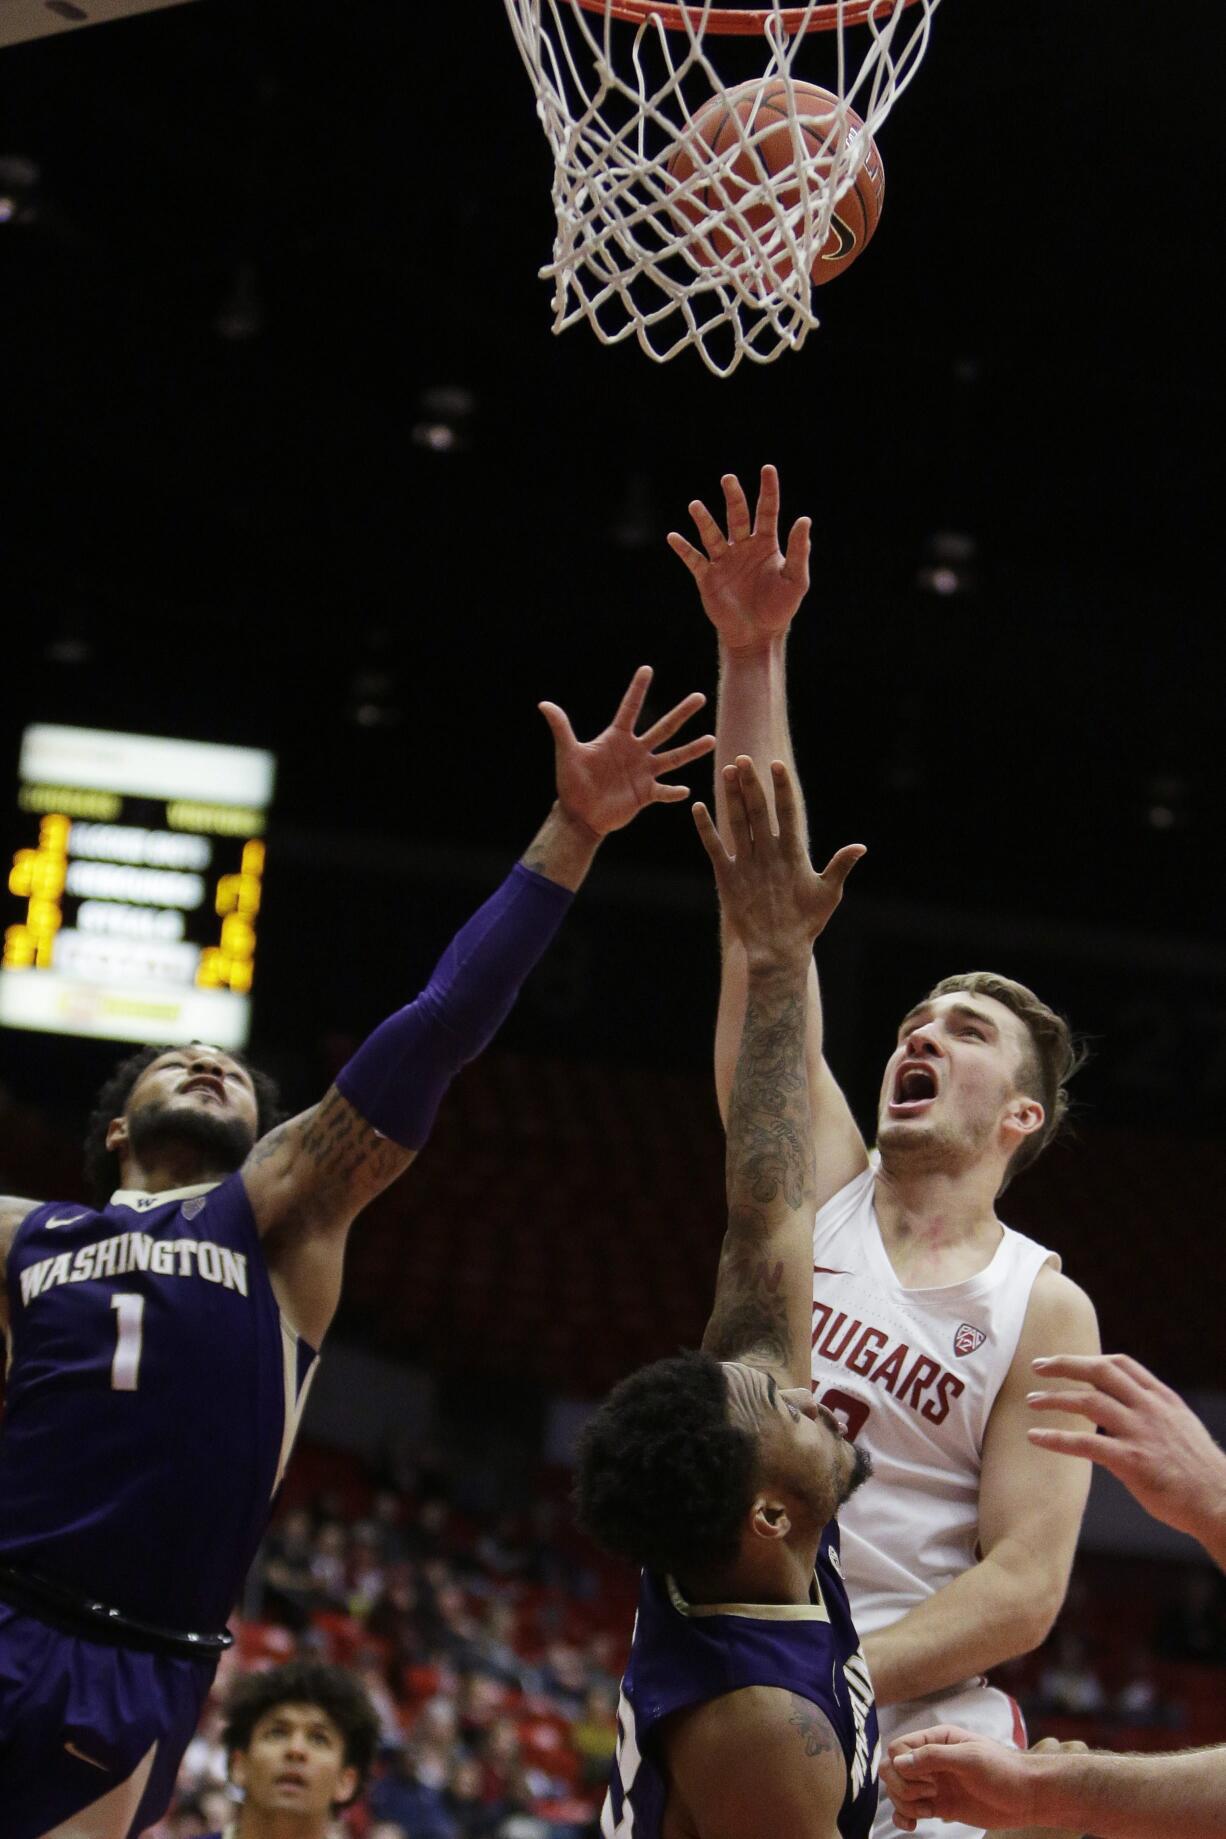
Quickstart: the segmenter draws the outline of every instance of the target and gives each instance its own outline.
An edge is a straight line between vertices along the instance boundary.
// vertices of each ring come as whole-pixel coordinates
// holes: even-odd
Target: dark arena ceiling
[[[919,976],[923,938],[964,955],[982,935],[1042,970],[1044,928],[1072,945],[1059,996],[1180,988],[1183,1020],[1164,1102],[1178,1112],[1180,1055],[1194,1057],[1205,1107],[1226,1082],[1226,1036],[1195,1032],[1220,997],[1221,524],[1215,462],[1221,421],[1215,195],[1218,8],[1010,6],[943,0],[926,63],[880,136],[888,189],[875,243],[822,297],[823,325],[800,353],[718,382],[689,353],[663,368],[577,328],[555,340],[539,268],[551,250],[550,161],[501,5],[356,0],[326,9],[268,0],[201,1],[0,51],[0,370],[3,410],[0,576],[4,613],[3,760],[31,718],[253,742],[277,749],[286,880],[268,921],[309,980],[322,1025],[364,1026],[412,978],[397,954],[404,886],[384,865],[500,860],[527,838],[549,798],[549,753],[535,702],[548,695],[596,725],[640,660],[657,665],[660,697],[714,686],[714,653],[687,579],[663,543],[695,493],[715,498],[721,471],[779,463],[787,513],[815,515],[815,588],[792,645],[793,709],[818,848],[860,836],[871,847],[858,892],[871,913],[912,915],[902,970]],[[655,812],[609,850],[610,869],[663,889],[657,925],[708,931],[701,859],[683,814]],[[362,953],[346,971],[319,941],[354,934],[360,886]],[[686,981],[685,953],[671,945],[640,974]],[[636,958],[611,960],[633,1011]],[[283,983],[284,1026],[302,999]]]

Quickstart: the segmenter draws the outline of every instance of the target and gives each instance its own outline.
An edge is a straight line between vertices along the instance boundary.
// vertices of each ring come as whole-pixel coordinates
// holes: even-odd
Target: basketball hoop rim
[[[919,0],[846,0],[841,8],[835,0],[814,6],[769,7],[746,10],[712,6],[706,9],[701,3],[680,4],[673,0],[576,0],[583,10],[638,25],[654,20],[668,30],[688,31],[698,26],[705,34],[736,36],[760,36],[771,21],[788,36],[803,32],[836,30],[839,25],[860,25],[875,17],[886,17],[901,8],[917,4]]]

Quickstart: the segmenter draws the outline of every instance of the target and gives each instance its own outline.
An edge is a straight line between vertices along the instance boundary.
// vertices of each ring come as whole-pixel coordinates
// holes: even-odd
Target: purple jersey
[[[848,1786],[837,1824],[842,1839],[868,1839],[877,1805],[878,1729],[869,1673],[860,1649],[839,1567],[837,1523],[831,1522],[821,1534],[811,1605],[688,1605],[672,1580],[643,1572],[631,1652],[619,1699],[617,1752],[599,1826],[604,1839],[660,1839],[667,1790],[658,1747],[658,1726],[671,1714],[752,1685],[782,1688],[815,1704],[829,1720],[847,1761]]]
[[[40,1205],[24,1219],[9,1254],[10,1366],[0,1454],[0,1562],[101,1600],[130,1617],[175,1630],[220,1631],[231,1612],[268,1520],[314,1371],[316,1352],[287,1326],[276,1303],[244,1183],[237,1173],[224,1181],[160,1194],[120,1191],[101,1212],[71,1202]]]

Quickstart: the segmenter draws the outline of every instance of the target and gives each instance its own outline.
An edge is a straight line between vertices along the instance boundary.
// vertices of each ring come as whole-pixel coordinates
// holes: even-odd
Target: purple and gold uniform
[[[71,1202],[40,1205],[24,1219],[8,1255],[9,1371],[0,1461],[0,1794],[5,1838],[125,1839],[161,1816],[227,1639],[223,1629],[264,1531],[313,1376],[317,1353],[287,1325],[276,1302],[242,1177],[161,1194],[120,1191],[101,1212]]]
[[[878,1730],[871,1683],[852,1620],[840,1570],[838,1526],[831,1521],[820,1538],[810,1605],[687,1604],[673,1580],[644,1571],[630,1657],[619,1699],[617,1752],[599,1825],[605,1839],[661,1839],[667,1787],[657,1748],[659,1726],[670,1714],[750,1686],[778,1687],[812,1702],[827,1717],[838,1739],[847,1765],[847,1790],[837,1823],[841,1839],[868,1839],[877,1805]]]

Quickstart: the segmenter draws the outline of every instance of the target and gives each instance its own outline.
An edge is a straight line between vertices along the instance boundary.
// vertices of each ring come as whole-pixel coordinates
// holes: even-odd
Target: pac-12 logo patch
[[[962,1323],[955,1332],[953,1345],[956,1356],[963,1357],[976,1351],[987,1339],[986,1333],[970,1324]]]
[[[206,1197],[198,1196],[184,1202],[180,1210],[183,1218],[188,1221],[195,1219],[204,1208],[206,1204]]]

